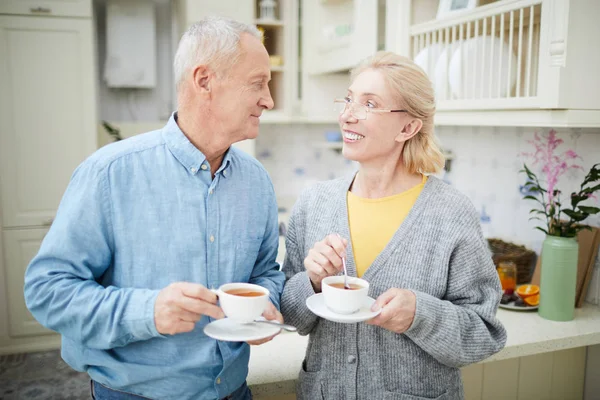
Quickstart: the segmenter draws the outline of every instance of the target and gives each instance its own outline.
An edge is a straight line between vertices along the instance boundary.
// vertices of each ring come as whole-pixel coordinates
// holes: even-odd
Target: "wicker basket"
[[[506,261],[511,261],[515,263],[517,268],[517,284],[522,284],[529,283],[532,277],[534,271],[536,258],[536,253],[522,246],[506,242],[500,239],[490,238],[488,241],[494,264],[498,267],[499,262]]]

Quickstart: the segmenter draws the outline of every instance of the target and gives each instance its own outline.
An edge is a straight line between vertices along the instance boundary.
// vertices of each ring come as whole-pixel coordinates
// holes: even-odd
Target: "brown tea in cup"
[[[347,288],[345,287],[343,282],[341,283],[330,283],[329,286],[340,289],[351,290],[355,290],[362,289],[363,287],[357,284],[351,283],[348,284],[349,288]]]
[[[266,294],[262,292],[249,290],[245,288],[239,288],[235,289],[225,290],[224,292],[228,294],[233,295],[245,297],[256,297],[265,295]]]

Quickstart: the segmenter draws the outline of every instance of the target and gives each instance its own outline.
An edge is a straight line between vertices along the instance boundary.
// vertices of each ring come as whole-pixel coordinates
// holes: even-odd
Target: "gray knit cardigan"
[[[499,280],[480,228],[477,214],[469,199],[435,177],[429,177],[419,197],[403,223],[363,276],[370,283],[369,296],[376,298],[390,287],[411,289],[416,295],[416,314],[411,327],[402,335],[366,323],[346,324],[331,322],[313,315],[304,303],[314,292],[303,265],[303,260],[315,243],[331,233],[338,233],[346,238],[350,237],[346,196],[354,175],[346,178],[318,183],[302,193],[293,210],[286,239],[286,255],[283,268],[286,275],[286,283],[282,297],[281,308],[286,323],[297,326],[301,335],[310,335],[304,362],[301,367],[297,388],[297,398],[309,400],[328,399],[399,399],[406,400],[429,399],[464,399],[460,367],[482,360],[501,350],[506,342],[506,332],[496,315],[501,293]],[[348,274],[357,276],[350,242],[347,251]]]

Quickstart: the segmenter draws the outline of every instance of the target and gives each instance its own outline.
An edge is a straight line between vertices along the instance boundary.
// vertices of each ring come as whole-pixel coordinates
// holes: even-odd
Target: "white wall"
[[[535,223],[528,221],[529,211],[533,205],[531,201],[523,200],[518,186],[525,184],[525,176],[519,173],[524,159],[517,157],[521,153],[532,149],[527,141],[532,139],[535,132],[547,132],[548,128],[478,127],[438,127],[437,133],[445,149],[452,150],[455,155],[450,171],[443,178],[469,197],[479,212],[487,214],[491,218],[490,226],[486,228],[491,236],[521,243],[539,252],[545,234],[534,229]],[[352,170],[355,166],[333,151],[316,148],[313,143],[325,140],[324,131],[340,129],[335,125],[262,125],[256,148],[257,157],[271,174],[278,196],[283,199],[295,198],[305,185],[315,180],[331,179]],[[600,162],[600,129],[564,129],[558,131],[558,136],[566,142],[558,149],[573,149],[582,157],[581,164],[585,170],[568,173],[559,181],[559,187],[565,194],[576,190],[591,166]],[[600,227],[600,214],[586,221]],[[600,206],[600,194],[596,199],[589,200],[589,205]]]

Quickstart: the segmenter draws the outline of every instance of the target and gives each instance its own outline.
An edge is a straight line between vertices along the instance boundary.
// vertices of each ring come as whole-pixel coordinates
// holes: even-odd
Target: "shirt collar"
[[[178,112],[174,112],[169,119],[163,130],[162,134],[166,144],[169,149],[174,156],[188,171],[194,175],[203,170],[204,165],[206,170],[210,167],[206,160],[206,156],[197,148],[193,145],[181,130],[176,121]],[[227,177],[229,173],[225,172],[230,165],[232,156],[231,147],[225,154],[220,168],[216,173],[224,172],[222,176]]]

